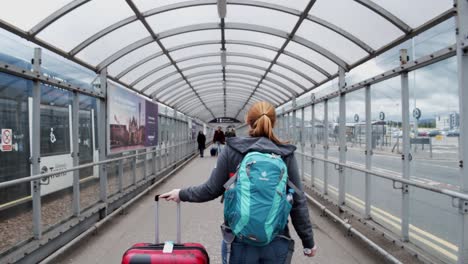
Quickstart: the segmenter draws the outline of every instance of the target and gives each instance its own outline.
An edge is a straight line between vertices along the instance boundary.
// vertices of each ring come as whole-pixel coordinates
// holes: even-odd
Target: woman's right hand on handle
[[[305,252],[309,250],[304,249],[304,255],[310,257],[312,257],[316,255],[317,250],[317,246],[315,244],[314,246],[311,250],[310,248],[310,253],[306,252],[308,253]]]
[[[180,198],[179,195],[180,189],[173,189],[172,191],[162,194],[158,197],[166,199],[167,201],[171,201],[171,200],[176,202],[180,202]]]

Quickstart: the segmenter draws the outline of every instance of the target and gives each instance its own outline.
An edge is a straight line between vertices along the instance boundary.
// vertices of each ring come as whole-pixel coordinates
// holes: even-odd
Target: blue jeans
[[[231,245],[231,253],[230,260],[229,264],[284,264],[288,258],[288,254],[292,253],[294,242],[281,237],[276,237],[271,243],[267,245],[262,247],[254,246],[241,242],[236,238]],[[222,254],[223,264],[227,264],[227,245],[223,239],[222,246]],[[291,253],[290,250],[290,245],[291,246]]]
[[[215,142],[217,149],[217,155],[219,156],[221,153],[222,147],[220,146],[222,146],[221,142],[217,141]]]

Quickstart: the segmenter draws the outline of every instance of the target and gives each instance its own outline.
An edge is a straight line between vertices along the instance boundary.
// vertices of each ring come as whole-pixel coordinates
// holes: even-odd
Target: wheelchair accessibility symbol
[[[50,141],[51,143],[55,143],[56,142],[56,138],[54,134],[54,130],[55,129],[51,128],[50,135]]]

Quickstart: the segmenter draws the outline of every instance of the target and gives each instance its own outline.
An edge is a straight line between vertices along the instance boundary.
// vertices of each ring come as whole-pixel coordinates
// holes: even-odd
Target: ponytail
[[[270,103],[266,102],[257,102],[252,106],[248,112],[246,119],[247,123],[250,127],[249,135],[253,137],[264,137],[268,138],[272,141],[277,144],[282,144],[286,143],[279,140],[274,133],[273,130],[276,120],[276,115],[274,107]]]

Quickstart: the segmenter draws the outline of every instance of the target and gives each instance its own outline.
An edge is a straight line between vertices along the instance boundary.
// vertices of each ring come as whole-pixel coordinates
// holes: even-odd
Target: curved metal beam
[[[224,108],[224,103],[222,99],[225,97],[222,95],[218,97],[214,97],[207,99],[205,98],[208,107],[213,107],[217,105],[222,105]],[[192,110],[190,109],[195,109],[203,105],[201,105],[196,102],[190,101],[190,102],[183,105],[180,109],[180,111],[189,112]],[[247,98],[231,98],[230,101],[235,103],[244,104]],[[209,104],[212,103],[211,105]]]
[[[139,40],[121,49],[110,56],[97,65],[97,70],[100,71],[121,58],[126,55],[136,50],[153,42],[154,42],[154,37],[150,36]]]
[[[34,26],[29,32],[30,36],[35,36],[38,34],[47,27],[70,12],[92,0],[74,0],[61,8],[57,10],[47,17]]]
[[[282,88],[285,89],[293,95],[298,97],[298,93],[290,88],[286,85],[281,82],[274,79],[268,78],[264,78],[268,81],[269,81]],[[159,93],[171,88],[171,86],[181,81],[178,79],[171,82],[157,90],[153,92],[152,92],[150,96],[153,97]],[[253,77],[262,77],[263,75],[254,74],[250,72],[246,71],[238,70],[229,70],[225,72],[227,73],[231,73],[240,74]],[[187,76],[188,80],[191,77],[199,76],[208,75],[215,73],[222,73],[219,71],[205,71],[207,72],[202,72]]]
[[[227,85],[227,91],[228,93],[235,92],[233,93],[240,92],[247,92],[247,93],[251,91],[251,89],[244,86],[240,86],[234,85],[230,84],[232,85]],[[198,88],[197,90],[200,94],[201,96],[206,95],[208,91],[209,92],[215,91],[220,92],[220,86],[218,85],[210,85],[212,86],[207,86]],[[257,94],[260,99],[268,101],[274,101],[275,104],[278,104],[282,102],[282,100],[261,92],[257,93]],[[177,97],[173,99],[175,100],[166,101],[168,104],[173,105],[171,104],[176,104],[182,100],[184,100],[188,99],[191,95],[187,93],[182,93]]]
[[[215,104],[219,104],[224,106],[224,95],[220,93],[220,96],[203,98],[205,102],[206,101],[208,107],[212,107],[214,103]],[[200,105],[195,102],[190,101],[190,104],[187,104],[187,102],[179,102],[179,103],[176,107],[182,111],[189,111],[192,109],[199,107],[199,106]],[[229,104],[227,105],[231,105],[234,107],[238,105],[241,106],[244,104],[247,99],[247,97],[227,97]],[[253,101],[254,102],[261,101],[263,100],[256,97],[255,97]]]
[[[271,60],[265,57],[250,54],[246,53],[234,52],[226,52],[227,56],[247,58],[258,60],[270,63],[272,61]],[[296,74],[300,76],[315,85],[319,84],[317,82],[305,74],[285,64],[278,62],[274,63],[281,67],[291,71]],[[209,57],[217,56],[221,56],[220,55],[219,53],[205,53],[207,54],[202,54],[185,58],[175,62],[177,62],[177,63],[190,60]],[[261,69],[266,71],[266,68]]]
[[[291,78],[278,72],[274,71],[270,71],[270,73],[288,81],[305,91],[308,89],[299,83]],[[263,71],[265,71],[268,69],[256,65],[245,63],[229,62],[225,64],[227,65],[238,66],[255,69]],[[205,64],[194,65],[181,70],[183,71],[190,70],[194,69],[212,66],[217,66],[221,64],[217,63],[203,63]],[[315,84],[317,83],[313,81],[311,81]]]
[[[75,55],[94,42],[114,31],[120,28],[138,20],[137,16],[131,16],[115,23],[100,31],[95,34],[76,46],[70,53],[73,57]],[[310,15],[307,15],[306,19],[323,26],[348,39],[364,50],[369,53],[373,53],[373,49],[362,41],[343,29],[327,21]],[[142,13],[142,17],[148,17],[162,13],[184,8],[207,5],[215,5],[217,1],[197,0],[195,1],[188,1],[156,8]],[[283,6],[264,2],[239,0],[235,1],[231,0],[228,4],[233,5],[237,5],[250,6],[274,10],[299,17],[303,12]]]
[[[151,60],[163,55],[163,52],[158,52],[140,60],[132,65],[128,67],[120,73],[116,75],[117,80],[121,78],[136,68]],[[312,68],[313,68],[328,78],[332,76],[327,72],[327,71],[310,61],[294,53],[293,53],[284,50],[283,54],[298,60]],[[226,44],[242,45],[256,47],[278,52],[279,50],[278,48],[268,45],[260,43],[248,41],[234,40],[226,40]],[[221,44],[221,42],[217,40],[211,41],[204,41],[189,43],[184,44],[176,46],[167,50],[170,52],[192,47],[206,45],[212,45]],[[209,53],[215,56],[219,56],[219,53]],[[193,56],[193,59],[201,57],[199,56]],[[175,63],[182,62],[181,59]],[[277,62],[278,66],[280,64]]]
[[[290,39],[289,32],[284,31],[269,27],[245,23],[225,23],[225,29],[243,30],[247,31],[256,32],[262,33],[286,39]],[[344,69],[348,69],[349,65],[342,59],[333,53],[322,47],[318,45],[313,42],[301,37],[293,36],[291,40],[322,55]],[[166,31],[159,34],[159,38],[162,39],[173,36],[190,32],[202,31],[207,30],[220,29],[220,25],[216,23],[204,23],[200,24],[196,24],[177,28]]]
[[[304,38],[297,36],[293,36],[291,40],[324,56],[342,68],[346,70],[350,67],[345,61],[338,56],[317,44]],[[289,39],[289,33],[284,31],[273,28],[251,24],[245,23],[225,23],[225,29],[232,29],[249,31],[262,33],[279,37],[285,39]],[[204,23],[202,24],[196,24],[177,28],[161,32],[158,36],[158,40],[177,35],[190,32],[202,31],[207,30],[220,29],[220,25],[216,23]],[[127,46],[111,55],[98,65],[97,69],[101,69],[109,65],[129,53],[141,47],[142,43],[149,44],[148,39],[155,39],[151,36],[137,41]]]
[[[254,84],[252,84],[240,81],[231,81],[233,80],[225,82],[231,87],[232,86],[242,87],[246,89],[247,90],[252,90],[254,86]],[[200,84],[196,86],[198,91],[203,88],[208,86],[209,87],[218,87],[222,86],[221,81],[209,81]],[[166,101],[167,97],[173,97],[176,93],[178,97],[179,96],[187,94],[185,91],[179,91],[174,91],[164,96],[160,96],[160,97],[162,101]],[[280,95],[275,93],[274,91],[268,90],[269,95],[272,96],[272,95],[280,101],[286,100],[290,98],[287,97],[284,98]],[[169,104],[173,102],[167,100],[168,104]],[[258,91],[265,93],[267,91]]]
[[[141,76],[137,79],[131,83],[129,85],[133,87],[140,82],[153,74],[168,67],[172,66],[172,63],[167,63],[154,69]]]
[[[397,17],[384,8],[373,2],[369,0],[353,0],[356,2],[366,7],[379,15],[391,23],[402,31],[406,34],[410,33],[413,29],[408,25]]]
[[[221,110],[224,111],[224,103],[222,102],[222,98],[218,98],[216,102],[211,102],[210,109],[213,111]],[[189,108],[184,109],[183,111],[188,113],[189,114],[196,112],[198,116],[200,112],[197,111],[202,111],[204,115],[205,114],[209,114],[198,105],[194,105]],[[233,102],[236,104],[230,104],[230,106],[227,111],[233,111],[230,109],[242,109],[242,105],[241,105],[243,101],[233,101],[231,98],[231,102]],[[216,115],[218,116],[222,116],[222,114],[220,113]],[[248,107],[249,107],[253,104],[249,104]]]

